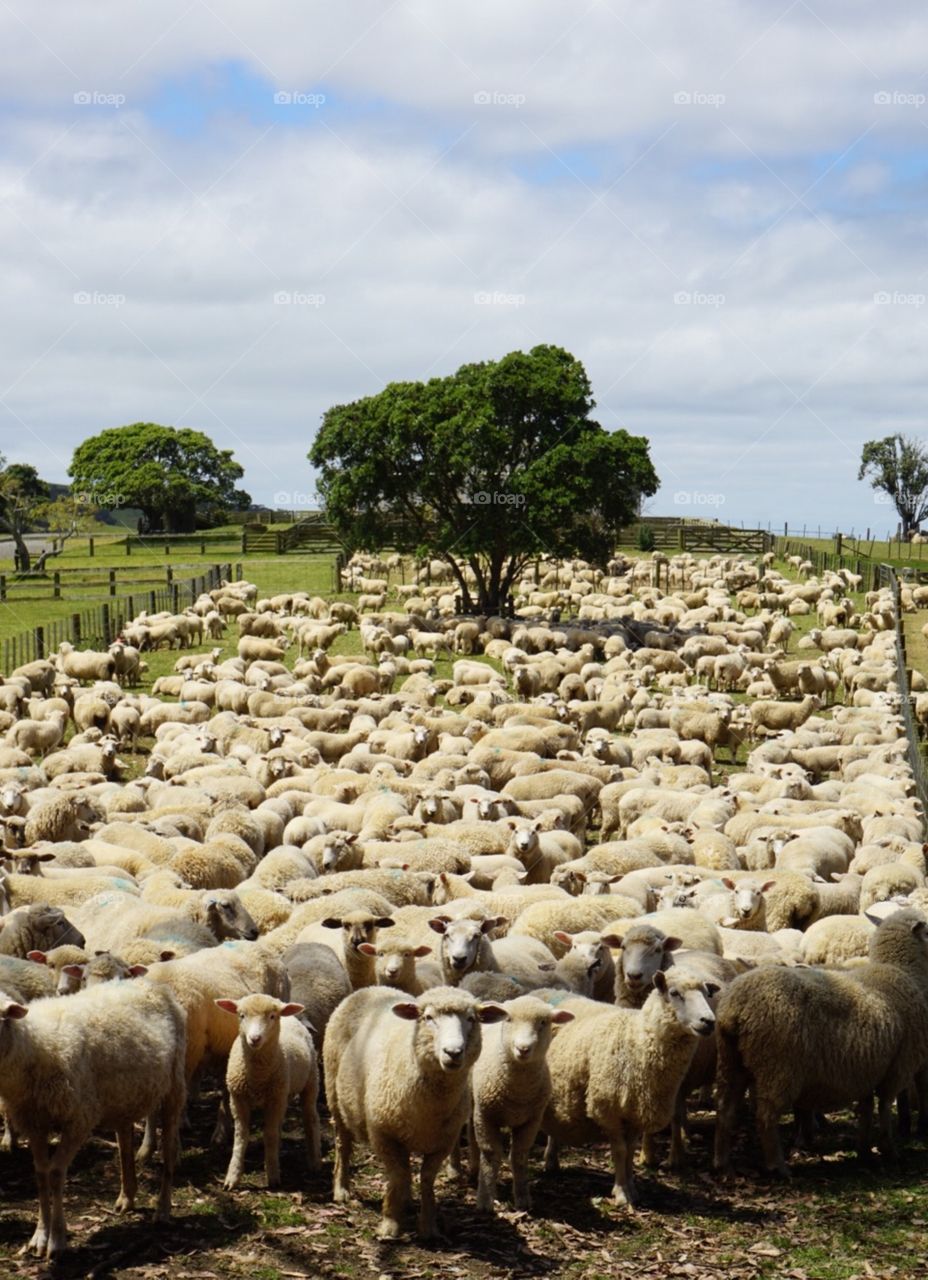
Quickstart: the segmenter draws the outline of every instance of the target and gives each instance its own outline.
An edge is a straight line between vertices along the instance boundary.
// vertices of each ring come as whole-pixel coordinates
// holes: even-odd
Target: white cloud
[[[633,5],[622,0],[569,8],[550,2],[313,5],[168,2],[154,10],[85,0],[36,12],[18,0],[0,22],[0,73],[18,112],[8,117],[0,160],[0,265],[14,322],[0,355],[0,448],[60,481],[75,443],[100,428],[140,419],[197,425],[237,453],[255,497],[313,488],[305,454],[325,407],[375,391],[386,381],[448,372],[463,362],[550,340],[586,361],[603,421],[648,435],[665,486],[655,505],[671,510],[674,491],[725,492],[724,519],[856,524],[887,513],[855,479],[861,441],[896,429],[920,431],[926,307],[920,303],[924,216],[910,192],[928,111],[903,97],[917,93],[928,15],[911,2],[872,12],[861,4]],[[240,98],[216,72],[217,111],[191,78],[182,91],[207,109],[197,127],[162,127],[150,107],[174,84],[232,60],[241,62]],[[272,93],[318,88],[330,99],[315,111],[273,111]],[[74,106],[77,92],[125,95],[124,105]]]

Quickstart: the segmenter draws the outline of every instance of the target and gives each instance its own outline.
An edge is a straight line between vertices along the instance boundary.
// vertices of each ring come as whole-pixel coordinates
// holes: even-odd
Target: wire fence
[[[907,665],[905,636],[903,627],[899,577],[890,565],[882,564],[878,566],[880,587],[890,587],[893,595],[895,614],[895,643],[896,681],[901,703],[901,711],[907,739],[907,758],[912,772],[917,794],[921,802],[924,813],[928,814],[928,778],[919,730],[915,717],[909,670]]]
[[[127,623],[143,610],[153,614],[163,611],[177,612],[193,604],[201,594],[213,590],[224,580],[241,579],[242,564],[213,564],[201,574],[187,579],[174,579],[161,587],[149,590],[139,590],[34,627],[29,630],[5,638],[2,643],[3,671],[8,673],[23,664],[55,654],[62,642],[69,642],[76,648],[106,648],[121,632]]]

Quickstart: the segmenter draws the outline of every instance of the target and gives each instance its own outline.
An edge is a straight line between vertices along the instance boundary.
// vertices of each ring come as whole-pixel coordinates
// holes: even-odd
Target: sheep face
[[[480,1024],[506,1020],[509,1016],[504,1008],[494,1004],[479,1004],[463,996],[460,1002],[443,999],[444,991],[439,988],[437,997],[431,991],[418,1002],[399,1003],[392,1006],[393,1013],[400,1018],[417,1022],[415,1044],[417,1056],[433,1059],[442,1071],[451,1074],[470,1068],[479,1055],[481,1045]]]
[[[607,946],[621,948],[620,965],[626,985],[632,993],[642,993],[654,985],[655,975],[662,969],[668,953],[682,945],[679,939],[667,937],[656,930],[636,931],[632,929],[630,937],[620,940],[613,935],[603,936],[603,941]]]
[[[404,990],[415,978],[415,960],[431,954],[432,948],[426,945],[415,946],[414,944],[388,938],[375,946],[368,943],[362,943],[359,949],[362,953],[375,956],[375,972],[377,984],[396,987]]]
[[[254,921],[243,905],[237,894],[232,891],[210,890],[204,897],[203,905],[205,912],[207,925],[218,939],[243,939],[252,941],[258,938],[258,930]]]
[[[304,1005],[296,1003],[286,1003],[264,994],[256,994],[237,1001],[223,998],[214,1001],[220,1008],[239,1017],[239,1036],[246,1049],[255,1052],[279,1038],[280,1018],[298,1015],[304,1011]]]
[[[609,962],[609,950],[603,939],[587,934],[574,936],[562,931],[556,931],[554,937],[563,944],[569,947],[571,953],[580,957],[585,963],[589,981],[592,985]]]
[[[346,953],[350,950],[360,953],[364,943],[373,944],[379,929],[392,927],[395,923],[391,917],[374,917],[367,912],[357,911],[344,914],[342,918],[327,918],[320,923],[327,928],[342,928],[343,942]]]
[[[555,1026],[572,1021],[575,1015],[566,1010],[555,1010],[535,997],[527,996],[508,1002],[507,1011],[510,1019],[502,1029],[503,1043],[508,1055],[513,1062],[530,1066],[540,1063],[547,1054]]]
[[[668,975],[659,969],[654,975],[654,992],[650,999],[658,998],[666,1000],[680,1025],[700,1037],[710,1036],[715,1028],[715,1014],[709,1001],[720,989],[719,984],[709,981],[700,982],[691,977],[672,972]]]
[[[462,975],[470,971],[476,963],[483,936],[496,927],[496,919],[482,920],[465,919],[449,920],[444,916],[429,921],[430,928],[442,935],[440,954],[443,966],[447,965],[451,970]]]
[[[322,851],[321,864],[323,874],[331,874],[342,870],[350,860],[351,846],[357,839],[357,834],[345,832],[333,832],[326,836]]]

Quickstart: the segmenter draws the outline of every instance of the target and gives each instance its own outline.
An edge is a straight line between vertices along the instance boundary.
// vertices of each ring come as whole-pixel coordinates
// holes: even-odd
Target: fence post
[[[94,537],[90,536],[88,540],[88,553],[90,558],[94,558]]]
[[[169,563],[166,567],[166,585],[170,586],[173,581],[173,568]]]
[[[34,630],[34,637],[35,655],[36,659],[41,659],[45,657],[45,647],[44,626],[37,626]]]
[[[108,589],[110,597],[115,597],[116,593],[116,570],[111,568],[108,573]]]
[[[149,599],[150,603],[149,605],[151,613],[158,613],[156,592],[153,589],[149,594]]]
[[[127,557],[131,555],[131,535],[127,535],[125,542],[125,551]]]
[[[104,603],[101,608],[103,637],[105,646],[109,646],[112,641],[112,637],[110,617],[110,609],[108,604]]]
[[[0,601],[5,600],[6,598],[6,592],[7,586],[5,574],[0,574]],[[8,667],[8,663],[4,665]]]
[[[76,647],[79,645],[81,637],[81,618],[80,613],[74,613],[71,618],[71,643]]]
[[[61,595],[60,573],[57,571],[53,571],[53,599],[60,599]]]

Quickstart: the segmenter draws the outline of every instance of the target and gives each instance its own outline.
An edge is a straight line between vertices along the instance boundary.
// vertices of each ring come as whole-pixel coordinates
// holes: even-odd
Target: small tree
[[[445,560],[458,583],[465,610],[474,609],[467,569],[476,585],[476,606],[481,613],[498,610],[527,562],[542,553],[583,556],[603,564],[613,552],[620,528],[635,514],[641,495],[655,493],[658,484],[645,439],[620,430],[608,432],[589,416],[594,404],[584,366],[565,350],[545,345],[491,362],[463,366],[453,375],[424,382],[391,383],[379,394],[328,410],[308,456],[319,472],[318,488],[328,515],[347,544],[374,550],[388,544]]]
[[[863,444],[858,480],[869,479],[872,487],[887,494],[900,518],[905,539],[919,528],[921,522],[928,513],[928,449],[918,440],[898,434]]]
[[[249,494],[234,487],[243,474],[243,469],[233,458],[231,450],[219,450],[205,433],[140,422],[129,426],[107,429],[83,442],[75,451],[69,473],[73,480],[72,494],[89,505],[109,508],[124,506],[141,508],[148,527],[164,527],[167,532],[192,531],[196,526],[196,510],[216,504],[248,507],[251,501]]]
[[[15,561],[17,570],[27,573],[31,566],[31,553],[24,536],[30,531],[39,506],[48,499],[49,488],[39,477],[35,468],[26,464],[13,464],[7,467],[4,458],[0,455],[0,529],[11,536],[15,547]]]

